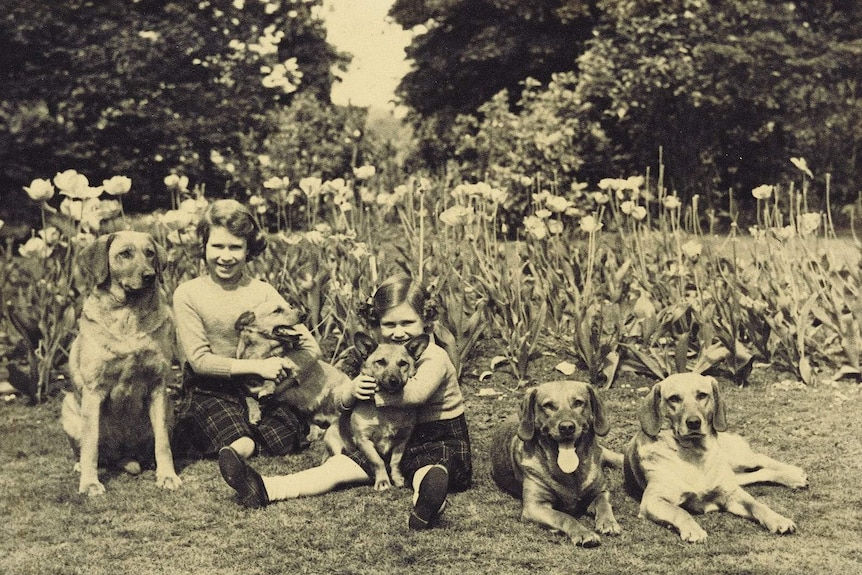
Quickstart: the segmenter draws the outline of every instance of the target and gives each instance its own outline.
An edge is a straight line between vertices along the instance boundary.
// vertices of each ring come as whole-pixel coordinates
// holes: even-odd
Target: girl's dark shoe
[[[446,500],[449,479],[447,469],[441,465],[434,465],[426,474],[420,483],[418,497],[408,521],[409,529],[420,530],[430,528],[437,518]]]
[[[261,476],[230,446],[226,446],[220,449],[218,456],[219,468],[222,475],[227,484],[237,492],[241,504],[248,508],[260,508],[269,504],[269,499]]]

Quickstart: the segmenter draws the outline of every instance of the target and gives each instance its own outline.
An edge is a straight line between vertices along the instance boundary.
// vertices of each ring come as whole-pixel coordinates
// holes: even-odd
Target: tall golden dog
[[[67,394],[62,406],[61,421],[79,461],[80,475],[79,492],[94,496],[106,492],[98,477],[98,462],[118,463],[131,473],[140,472],[139,458],[151,458],[154,448],[157,485],[169,489],[177,489],[182,483],[175,471],[169,439],[173,410],[167,394],[167,382],[174,350],[174,330],[171,312],[160,287],[160,248],[148,233],[122,231],[103,236],[82,251],[78,267],[93,276],[96,286],[85,300],[79,324],[79,332],[70,349],[69,365],[75,392]]]
[[[783,463],[754,452],[741,436],[727,432],[725,409],[716,380],[694,373],[672,375],[655,385],[645,399],[639,412],[641,429],[627,446],[624,464],[625,485],[628,491],[641,499],[639,516],[661,524],[673,526],[685,542],[702,542],[708,535],[690,514],[724,510],[743,517],[755,520],[775,534],[795,533],[796,525],[792,520],[782,516],[752,497],[740,486],[762,482],[774,483],[796,488],[808,487],[808,478],[801,468]],[[669,422],[670,429],[661,429],[665,421]]]
[[[415,424],[415,409],[377,406],[373,400],[359,401],[351,411],[342,415],[339,424],[340,437],[344,444],[359,449],[372,465],[374,469],[374,489],[380,491],[388,489],[392,485],[403,487],[406,483],[399,466],[406,447]],[[403,390],[407,380],[416,373],[415,363],[430,343],[430,337],[426,334],[415,336],[404,344],[377,343],[369,336],[361,332],[354,335],[354,343],[359,354],[363,358],[362,373],[374,377],[379,388],[389,393],[397,393]],[[389,466],[387,473],[387,458]]]
[[[258,400],[269,396],[292,405],[320,427],[326,428],[338,421],[338,412],[332,391],[349,380],[348,376],[333,365],[320,360],[306,361],[303,354],[297,353],[298,335],[293,327],[302,322],[301,313],[296,309],[279,302],[264,301],[240,316],[234,326],[239,332],[237,357],[243,359],[263,359],[276,356],[292,359],[296,365],[295,372],[279,386],[274,382],[251,378],[248,391],[251,400]]]
[[[621,532],[611,507],[607,482],[602,467],[603,463],[617,462],[621,455],[608,452],[598,445],[596,437],[607,435],[609,427],[601,401],[590,384],[574,381],[554,381],[528,389],[522,402],[519,421],[499,427],[493,437],[491,447],[492,477],[501,489],[522,500],[522,518],[564,533],[578,546],[593,547],[600,544],[599,535],[583,526],[572,514],[582,513],[590,508],[594,509],[596,530],[605,535],[617,535]]]

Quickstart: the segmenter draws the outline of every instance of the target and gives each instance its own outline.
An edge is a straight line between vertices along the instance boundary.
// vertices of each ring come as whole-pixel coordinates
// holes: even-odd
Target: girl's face
[[[386,311],[380,319],[380,325],[377,331],[377,340],[383,343],[403,343],[418,335],[421,335],[425,330],[425,324],[420,316],[409,304],[405,302]]]
[[[223,226],[214,226],[211,230],[205,249],[205,260],[210,276],[219,283],[235,283],[242,277],[246,267],[246,259],[248,251],[246,240],[234,235]]]

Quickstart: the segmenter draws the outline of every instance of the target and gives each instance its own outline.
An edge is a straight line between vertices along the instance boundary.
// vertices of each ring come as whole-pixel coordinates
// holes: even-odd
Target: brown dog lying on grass
[[[259,401],[269,398],[278,401],[283,401],[295,407],[319,427],[326,428],[338,421],[338,411],[331,391],[349,380],[346,374],[330,364],[314,358],[298,349],[299,336],[294,327],[302,322],[302,314],[296,309],[281,302],[271,302],[267,301],[242,314],[234,326],[239,332],[237,359],[263,359],[276,356],[293,360],[296,366],[293,374],[278,386],[275,381],[265,381],[258,378],[248,378],[249,417],[254,424],[255,414],[259,420]]]
[[[403,487],[406,481],[399,468],[402,457],[415,424],[415,410],[409,409],[377,406],[373,400],[359,401],[350,412],[342,415],[339,422],[340,439],[347,447],[359,449],[371,463],[374,469],[374,489],[378,491],[389,489],[391,485]],[[403,344],[376,343],[370,336],[360,332],[354,336],[354,344],[359,355],[364,359],[361,372],[375,379],[379,388],[391,394],[400,392],[416,371],[415,363],[427,347],[431,338],[426,334],[418,335]],[[328,440],[328,446],[336,443]],[[336,447],[333,453],[341,451]]]
[[[785,534],[796,532],[796,525],[792,520],[780,515],[752,497],[740,486],[763,482],[774,483],[796,488],[808,487],[808,478],[803,470],[754,452],[741,436],[726,432],[727,425],[724,405],[715,379],[694,373],[672,375],[655,385],[642,404],[639,415],[642,430],[633,438],[626,449],[624,465],[625,482],[628,492],[641,499],[639,516],[675,528],[685,542],[702,542],[708,535],[689,514],[724,510],[756,521],[774,533]],[[661,429],[665,421],[669,422],[670,429]]]
[[[70,349],[69,364],[74,392],[67,394],[62,405],[61,422],[77,457],[80,470],[79,492],[93,496],[103,494],[106,489],[97,476],[99,462],[118,465],[134,475],[140,472],[139,459],[151,459],[154,449],[157,485],[169,489],[177,489],[182,483],[175,471],[169,437],[173,416],[172,406],[167,395],[167,386],[174,350],[174,332],[172,315],[160,286],[160,248],[148,233],[121,231],[102,237],[83,250],[77,263],[79,268],[93,277],[96,287],[85,300],[79,323],[79,332]]]
[[[621,532],[611,507],[608,487],[602,467],[603,463],[620,463],[621,456],[605,450],[597,444],[596,436],[606,436],[609,427],[602,405],[592,386],[584,382],[568,381],[554,381],[527,389],[522,403],[519,421],[498,427],[492,439],[491,448],[492,477],[501,489],[522,500],[522,518],[566,534],[577,546],[592,547],[600,545],[600,536],[585,527],[571,515],[594,509],[596,530],[605,535],[617,535]]]

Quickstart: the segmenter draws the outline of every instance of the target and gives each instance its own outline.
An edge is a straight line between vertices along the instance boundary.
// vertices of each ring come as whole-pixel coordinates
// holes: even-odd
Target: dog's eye
[[[132,257],[133,253],[131,249],[126,249],[121,251],[120,251],[116,254],[117,258],[122,259],[128,259]]]
[[[385,367],[387,365],[387,361],[385,359],[381,358],[374,361],[374,364],[381,367]]]
[[[572,400],[571,404],[573,408],[581,408],[585,405],[585,401],[579,398],[577,399]]]
[[[151,248],[147,248],[144,252],[145,256],[149,259],[153,258],[154,257],[156,252]]]
[[[403,360],[399,360],[397,364],[399,368],[405,368],[409,367],[409,362],[406,362],[408,361],[401,359]]]
[[[709,394],[704,392],[700,392],[696,394],[696,399],[699,401],[704,401],[709,398]]]
[[[542,409],[548,412],[552,412],[557,410],[558,409],[557,405],[553,402],[546,402],[541,405]]]
[[[677,395],[670,395],[666,400],[668,403],[673,404],[679,404],[682,400],[681,396]]]

